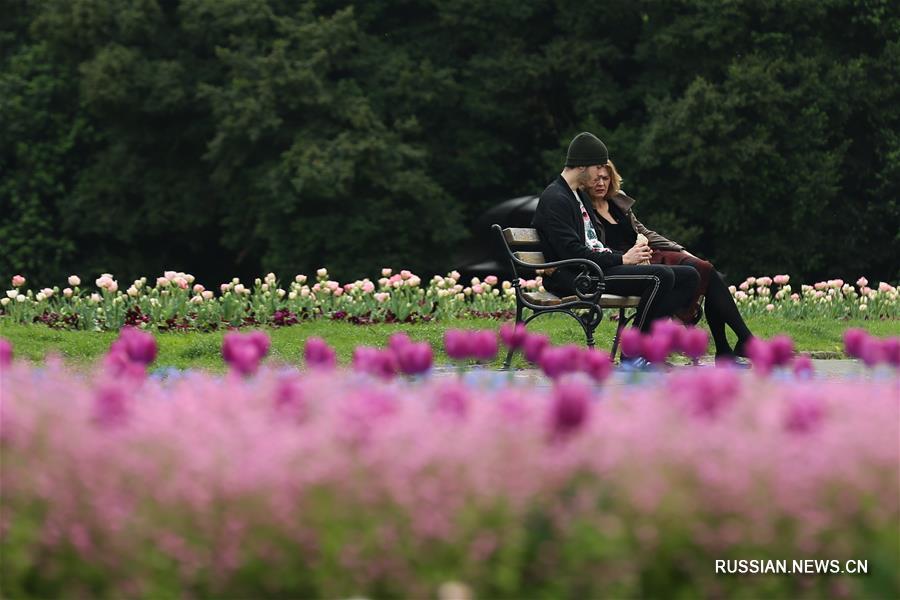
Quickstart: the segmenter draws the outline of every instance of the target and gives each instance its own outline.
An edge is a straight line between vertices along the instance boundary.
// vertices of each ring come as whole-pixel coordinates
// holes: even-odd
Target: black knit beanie
[[[607,148],[601,140],[589,132],[582,132],[573,138],[568,148],[567,156],[565,166],[572,167],[598,165],[604,165],[609,161],[609,156]]]

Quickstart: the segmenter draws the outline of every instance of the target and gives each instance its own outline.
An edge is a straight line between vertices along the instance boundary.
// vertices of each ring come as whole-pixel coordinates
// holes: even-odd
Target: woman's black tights
[[[732,354],[745,355],[744,345],[752,335],[741,315],[722,277],[717,271],[713,271],[709,279],[704,308],[707,320],[716,348],[716,355],[727,355]],[[738,342],[733,351],[727,340],[725,329],[726,324],[737,334]]]

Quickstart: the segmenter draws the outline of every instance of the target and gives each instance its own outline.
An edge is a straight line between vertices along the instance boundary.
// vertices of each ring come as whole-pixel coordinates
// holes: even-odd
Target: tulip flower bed
[[[309,340],[305,350],[306,370],[269,368],[262,362],[270,343],[263,333],[228,333],[221,352],[232,370],[222,377],[196,371],[167,381],[145,376],[157,350],[150,335],[127,328],[92,374],[75,374],[53,359],[40,368],[13,359],[11,346],[0,339],[0,448],[3,458],[0,516],[0,578],[3,597],[264,597],[431,597],[449,581],[482,597],[618,597],[647,596],[898,597],[898,520],[900,516],[900,407],[896,369],[865,380],[817,381],[792,353],[789,340],[758,342],[754,371],[687,367],[628,385],[610,385],[611,363],[603,351],[551,346],[539,337],[508,326],[500,332],[446,332],[447,352],[459,361],[485,360],[504,346],[514,346],[556,381],[544,389],[514,382],[479,385],[451,375],[429,376],[431,348],[396,335],[384,349],[358,348],[349,370],[335,370],[333,352],[323,339]],[[715,560],[867,560],[868,575],[716,575]],[[664,323],[648,337],[629,341],[636,352],[700,351],[693,332]],[[858,331],[847,332],[847,351],[897,366],[897,340],[878,340]]]
[[[511,318],[515,309],[515,293],[512,283],[492,276],[463,285],[457,272],[434,277],[426,283],[408,270],[396,274],[385,268],[377,282],[365,279],[343,284],[330,279],[326,269],[318,270],[315,283],[300,274],[284,287],[272,273],[247,287],[237,279],[220,285],[217,293],[204,287],[190,274],[168,271],[153,281],[141,278],[123,290],[110,273],[95,279],[96,291],[83,288],[80,276],[69,276],[67,288],[45,288],[35,291],[26,288],[25,277],[14,276],[12,286],[0,300],[0,313],[17,323],[42,323],[54,328],[117,331],[126,325],[168,331],[209,331],[225,328],[265,325],[284,327],[306,320],[323,318],[360,324],[426,321],[470,316]],[[731,290],[744,315],[773,314],[792,320],[821,318],[900,319],[900,302],[897,288],[885,282],[871,288],[863,277],[853,287],[839,279],[801,287],[801,293],[793,292],[787,274],[770,277],[751,277]],[[526,289],[541,289],[541,278],[517,282]]]

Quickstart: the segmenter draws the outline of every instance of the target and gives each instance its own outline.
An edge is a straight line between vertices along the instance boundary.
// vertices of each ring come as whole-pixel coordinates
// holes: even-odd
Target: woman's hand
[[[647,244],[636,244],[622,256],[623,265],[633,265],[647,263],[650,259],[652,252]]]

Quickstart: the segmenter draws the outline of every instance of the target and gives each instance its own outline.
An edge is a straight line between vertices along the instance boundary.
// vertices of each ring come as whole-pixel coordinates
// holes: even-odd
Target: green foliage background
[[[192,272],[207,284],[271,270],[285,276],[326,265],[340,279],[375,274],[383,264],[427,274],[452,268],[453,250],[465,242],[466,228],[484,209],[505,198],[539,192],[558,171],[571,135],[589,129],[606,141],[646,224],[688,245],[734,276],[786,272],[808,279],[838,276],[896,280],[900,272],[900,3],[890,0],[617,0],[585,4],[567,0],[408,0],[364,2],[251,0],[0,0],[0,276],[22,273],[40,285],[59,283],[66,274],[112,272],[123,280],[172,268]]]

